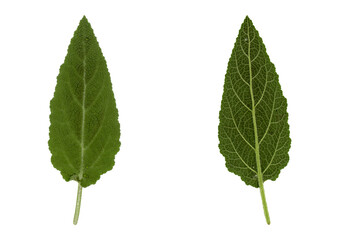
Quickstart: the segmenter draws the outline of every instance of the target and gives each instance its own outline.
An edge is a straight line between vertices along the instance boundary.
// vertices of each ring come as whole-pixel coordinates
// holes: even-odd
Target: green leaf
[[[115,155],[119,151],[120,145],[120,126],[118,120],[118,113],[112,89],[112,85],[107,67],[106,62],[92,29],[85,16],[83,17],[74,35],[68,48],[68,52],[64,62],[61,66],[56,85],[54,96],[50,103],[51,114],[50,117],[50,134],[49,147],[52,154],[51,160],[54,167],[59,170],[66,181],[74,180],[78,182],[78,194],[76,212],[74,222],[76,224],[79,213],[82,188],[96,183],[100,176],[113,168]]]
[[[290,148],[291,141],[289,135],[289,130],[287,108],[287,101],[283,95],[273,63],[271,63],[262,40],[250,19],[246,17],[242,25],[235,43],[228,65],[227,72],[225,77],[224,90],[219,117],[220,118],[219,131],[219,146],[221,154],[225,157],[228,170],[240,176],[243,181],[247,184],[257,188],[260,187],[264,210],[268,225],[270,222],[264,190],[263,182],[269,179],[274,181],[279,176],[280,170],[286,166],[289,160],[288,152]]]

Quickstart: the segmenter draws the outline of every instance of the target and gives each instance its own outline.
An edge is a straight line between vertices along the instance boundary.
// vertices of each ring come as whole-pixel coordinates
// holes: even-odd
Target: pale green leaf
[[[95,183],[100,177],[104,173],[112,169],[114,164],[114,158],[120,147],[120,126],[118,120],[118,113],[112,89],[112,84],[105,60],[92,29],[85,16],[83,17],[74,35],[68,48],[68,52],[64,62],[61,66],[56,85],[54,96],[50,104],[51,111],[50,120],[50,134],[49,147],[52,154],[52,163],[55,168],[59,170],[66,181],[74,180],[79,182],[79,188],[88,186]]]

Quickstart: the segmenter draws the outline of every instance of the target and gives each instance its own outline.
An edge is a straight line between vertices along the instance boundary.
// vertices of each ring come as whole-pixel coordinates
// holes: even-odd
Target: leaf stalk
[[[77,196],[75,212],[73,222],[74,225],[77,225],[79,217],[80,211],[81,202],[82,194],[82,187],[79,181],[78,183],[78,187]]]
[[[258,176],[259,185],[260,189],[260,192],[262,200],[263,207],[264,211],[264,213],[266,220],[267,224],[270,225],[270,218],[267,205],[265,194],[263,182],[262,175],[259,179],[259,174]]]

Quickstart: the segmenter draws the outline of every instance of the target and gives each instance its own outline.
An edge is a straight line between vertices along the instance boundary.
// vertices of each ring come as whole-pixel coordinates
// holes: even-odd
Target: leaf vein
[[[262,141],[263,141],[266,136],[271,125],[272,119],[275,109],[274,110],[276,98],[275,97],[277,89],[277,86],[275,89],[273,103],[272,109],[268,125],[264,134],[262,138],[259,142],[259,146],[260,145]]]
[[[226,135],[229,140],[229,142],[230,142],[232,146],[235,151],[235,152],[239,158],[243,163],[246,167],[255,173],[258,173],[248,165],[243,159],[237,151],[230,137],[226,134]]]
[[[106,116],[107,108],[108,104],[106,104],[104,112],[104,116],[102,122],[102,123],[97,130],[91,140],[87,145],[86,147],[85,145],[85,150],[87,150],[87,147],[88,149],[93,142],[94,142],[102,128],[104,124],[105,118],[106,120]]]
[[[104,145],[100,151],[99,155],[97,157],[87,168],[90,168],[96,164],[100,159],[102,155],[103,154],[106,147],[108,143],[111,138],[111,134],[108,138],[107,137]]]
[[[254,150],[256,149],[248,142],[240,131],[238,127],[235,122],[232,110],[230,106],[229,101],[227,101],[230,111],[232,119],[232,120],[237,131],[244,141]]]
[[[235,91],[232,79],[230,79],[231,84],[231,88],[236,96],[240,102],[245,108],[251,112],[252,111],[240,98],[236,91]]]
[[[275,148],[275,150],[271,158],[270,162],[263,172],[263,175],[270,166],[271,165],[274,158],[276,154],[278,145],[280,141],[281,138],[280,137],[283,131],[282,129],[280,133],[279,134],[279,135]]]
[[[241,79],[246,85],[250,86],[249,83],[246,82],[242,76],[239,70],[237,58],[237,54],[235,54],[235,58],[236,66],[237,73],[238,73]]]

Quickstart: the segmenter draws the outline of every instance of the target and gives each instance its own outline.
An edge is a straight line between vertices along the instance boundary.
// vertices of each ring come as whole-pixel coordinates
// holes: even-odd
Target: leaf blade
[[[91,26],[85,17],[81,20],[68,48],[68,52],[63,63],[60,68],[55,91],[54,96],[50,104],[51,111],[50,120],[51,121],[49,147],[52,154],[52,163],[55,168],[59,170],[66,181],[75,180],[79,182],[82,187],[86,187],[96,182],[102,174],[112,169],[114,165],[114,159],[116,154],[120,148],[120,125],[118,121],[118,112],[116,105],[109,73],[107,67],[106,61],[102,53]]]
[[[259,187],[258,176],[258,167],[255,160],[256,159],[254,146],[256,142],[256,136],[251,114],[255,109],[255,117],[258,123],[257,129],[258,149],[263,177],[263,181],[269,180],[275,180],[279,175],[281,169],[286,166],[289,159],[288,155],[288,151],[290,147],[289,128],[287,121],[288,116],[287,111],[287,102],[282,93],[277,74],[273,63],[271,63],[262,40],[250,19],[246,17],[239,31],[229,62],[225,78],[224,91],[222,99],[221,109],[219,113],[220,124],[219,125],[219,145],[220,151],[226,160],[226,166],[228,170],[240,176],[243,181],[248,185]],[[253,98],[253,102],[251,96],[251,83],[252,81]],[[246,165],[243,163],[245,158]]]

